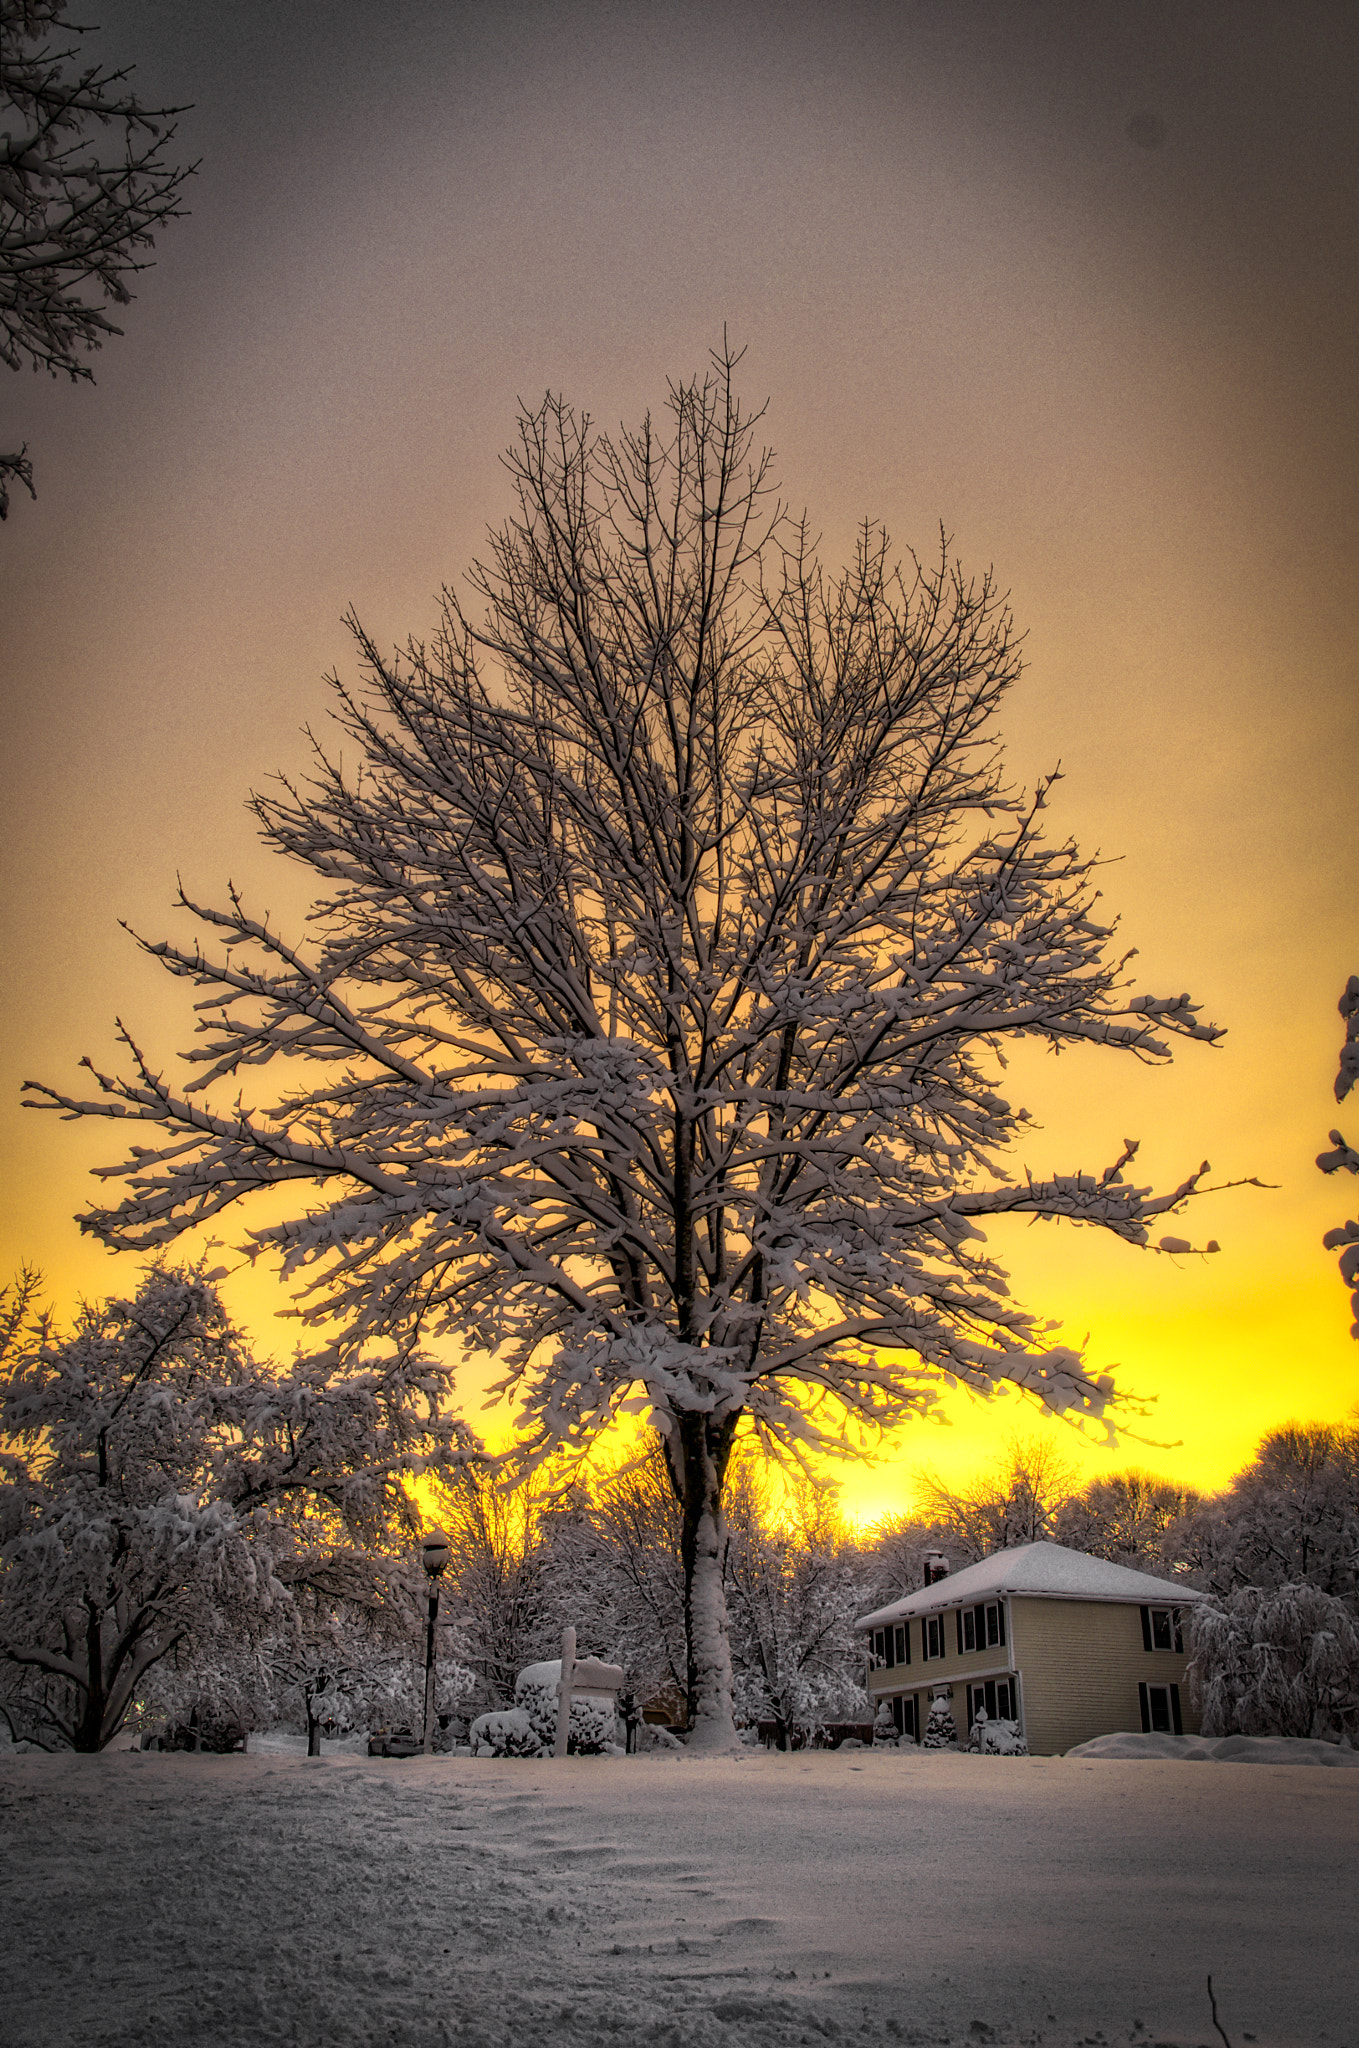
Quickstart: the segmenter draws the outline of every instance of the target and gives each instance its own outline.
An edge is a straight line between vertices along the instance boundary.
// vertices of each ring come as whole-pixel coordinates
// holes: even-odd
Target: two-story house
[[[1042,1542],[1003,1550],[957,1573],[932,1578],[918,1591],[859,1619],[868,1647],[868,1688],[875,1712],[885,1700],[901,1734],[920,1742],[934,1696],[947,1693],[962,1741],[978,1713],[1018,1722],[1033,1754],[1055,1754],[1102,1734],[1134,1730],[1197,1733],[1199,1727],[1184,1687],[1186,1610],[1202,1595],[1189,1588],[1055,1544]]]

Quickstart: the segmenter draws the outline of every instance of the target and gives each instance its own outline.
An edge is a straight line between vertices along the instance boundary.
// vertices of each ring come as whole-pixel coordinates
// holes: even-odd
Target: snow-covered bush
[[[545,1747],[529,1714],[518,1707],[485,1713],[474,1721],[469,1732],[472,1756],[515,1757],[539,1757],[545,1753]]]
[[[966,1747],[969,1752],[982,1754],[1026,1756],[1031,1753],[1017,1721],[1001,1718],[989,1719],[983,1710],[977,1716],[970,1731]]]
[[[561,1660],[555,1660],[528,1667],[515,1681],[515,1704],[527,1715],[542,1749],[549,1752],[555,1747]],[[618,1720],[612,1702],[593,1695],[573,1695],[571,1700],[567,1752],[573,1755],[598,1755],[615,1746]]]
[[[947,1695],[937,1695],[931,1702],[926,1728],[922,1744],[924,1748],[937,1750],[957,1746],[957,1733],[950,1700]]]
[[[872,1736],[874,1746],[900,1746],[900,1735],[888,1705],[885,1701],[880,1704],[873,1723]]]
[[[1199,1702],[1203,1735],[1343,1736],[1353,1740],[1359,1733],[1359,1633],[1344,1602],[1310,1584],[1287,1584],[1272,1590],[1243,1586],[1224,1601],[1211,1598],[1195,1605],[1191,1619],[1192,1654],[1186,1674],[1193,1697]]]

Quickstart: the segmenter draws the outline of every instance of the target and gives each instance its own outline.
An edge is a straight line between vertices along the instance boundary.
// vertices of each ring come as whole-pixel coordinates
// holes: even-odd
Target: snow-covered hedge
[[[1017,1721],[999,1718],[989,1720],[983,1712],[974,1722],[966,1746],[971,1753],[1026,1756],[1031,1753]]]
[[[517,1757],[539,1757],[545,1752],[533,1722],[523,1709],[517,1707],[484,1713],[473,1722],[469,1734],[472,1756]]]
[[[517,1677],[515,1689],[516,1707],[526,1713],[537,1735],[542,1750],[550,1753],[555,1747],[560,1661],[530,1666]],[[573,1695],[571,1700],[568,1745],[568,1754],[603,1754],[616,1744],[617,1718],[612,1702],[596,1695]]]

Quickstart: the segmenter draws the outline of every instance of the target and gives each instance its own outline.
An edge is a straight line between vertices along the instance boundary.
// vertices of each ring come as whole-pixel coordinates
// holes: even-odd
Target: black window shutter
[[[1147,1682],[1140,1682],[1138,1686],[1142,1732],[1151,1732],[1151,1715]],[[1147,1612],[1144,1607],[1143,1612],[1145,1618]]]
[[[1006,1629],[1005,1606],[1003,1598],[997,1602],[998,1613],[999,1641],[1000,1646],[1006,1646]]]
[[[911,1625],[908,1619],[903,1626],[904,1663],[909,1665],[911,1661]]]
[[[1150,1611],[1148,1606],[1144,1605],[1140,1609],[1144,1650],[1149,1653],[1152,1649],[1152,1637]],[[1149,1721],[1146,1726],[1149,1728]]]
[[[1179,1689],[1178,1685],[1173,1684],[1169,1687],[1171,1704],[1173,1732],[1177,1735],[1182,1735],[1183,1731]]]
[[[962,1612],[961,1607],[956,1613],[957,1649],[959,1655],[963,1654],[963,1629]]]

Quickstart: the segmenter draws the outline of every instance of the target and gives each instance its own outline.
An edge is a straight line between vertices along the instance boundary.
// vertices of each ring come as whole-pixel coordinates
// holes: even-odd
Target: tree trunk
[[[680,1470],[676,1486],[683,1512],[681,1548],[685,1579],[684,1609],[687,1646],[687,1683],[690,1747],[700,1750],[727,1750],[736,1743],[732,1706],[732,1674],[724,1578],[726,1532],[720,1492],[734,1429],[734,1418],[714,1426],[706,1416],[689,1414],[680,1418],[677,1435]]]
[[[84,1697],[77,1714],[73,1734],[73,1749],[80,1753],[97,1754],[102,1747],[104,1708],[102,1637],[102,1612],[87,1600],[86,1605],[85,1655],[87,1683],[84,1688]]]
[[[313,1702],[310,1696],[306,1696],[305,1702],[307,1719],[308,1757],[319,1757],[321,1753],[321,1738],[320,1721],[313,1709]]]

